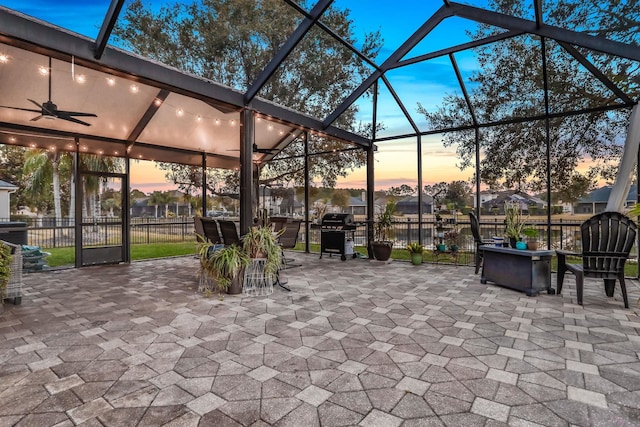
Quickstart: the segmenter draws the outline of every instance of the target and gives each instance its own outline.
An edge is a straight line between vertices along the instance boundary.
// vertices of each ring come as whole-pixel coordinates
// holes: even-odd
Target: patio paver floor
[[[614,300],[606,298],[601,284],[589,281],[585,287],[585,307],[576,305],[573,277],[567,277],[562,296],[542,294],[536,297],[492,285],[482,285],[470,267],[425,264],[417,267],[398,261],[386,264],[357,259],[345,261],[296,253],[292,255],[304,266],[286,270],[292,293],[277,288],[269,297],[228,296],[222,301],[197,294],[197,259],[187,257],[26,275],[23,302],[20,306],[5,304],[0,313],[0,425],[105,425],[165,425],[390,426],[606,425],[625,426],[640,425],[640,290],[635,280],[628,283],[632,308],[624,310],[618,291]]]

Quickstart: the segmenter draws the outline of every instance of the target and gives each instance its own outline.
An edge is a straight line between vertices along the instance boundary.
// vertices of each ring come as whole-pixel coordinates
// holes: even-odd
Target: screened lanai
[[[45,18],[25,4],[1,8],[0,120],[2,143],[46,149],[185,164],[207,168],[239,169],[240,231],[248,229],[256,213],[257,179],[265,165],[286,165],[289,160],[308,170],[302,181],[307,193],[314,178],[310,160],[315,154],[346,169],[355,165],[363,170],[368,224],[374,223],[376,178],[388,166],[415,189],[419,206],[423,206],[424,186],[438,180],[440,157],[456,158],[473,188],[476,209],[480,207],[482,190],[502,180],[515,187],[530,179],[537,181],[537,191],[551,201],[556,170],[567,169],[558,155],[563,148],[597,162],[600,154],[614,167],[621,156],[630,109],[637,103],[639,51],[629,26],[620,31],[608,27],[606,11],[579,22],[576,16],[561,16],[552,3],[533,0],[512,5],[500,2],[430,2],[401,8],[383,1],[354,4],[338,1],[300,2],[282,0],[255,4],[281,27],[260,39],[261,53],[253,57],[229,58],[213,64],[233,70],[237,61],[256,61],[236,74],[215,73],[197,49],[226,52],[201,33],[177,34],[172,26],[154,28],[173,15],[163,14],[161,1],[146,5],[156,16],[147,29],[134,23],[139,2],[115,1],[65,7],[66,16],[100,16],[79,34]],[[483,82],[472,70],[483,66],[485,48],[494,54],[497,73],[514,65],[506,59],[528,50],[526,68],[505,76],[501,86],[494,81],[490,91],[482,92]],[[242,26],[244,21],[204,3],[210,13],[200,25]],[[522,157],[510,160],[526,173],[493,171],[490,167],[511,150]],[[515,131],[528,150],[517,147],[502,150],[495,141]],[[556,139],[562,122],[570,120],[579,143]],[[580,126],[597,115],[602,131],[579,135]],[[90,126],[64,119],[53,109],[92,114],[72,116]],[[348,29],[339,26],[341,13],[360,18]],[[324,56],[342,64],[324,71],[318,68]],[[608,146],[602,151],[588,152],[589,138]],[[499,100],[490,109],[486,102],[492,96]],[[305,217],[308,225],[310,204],[307,199]],[[434,150],[434,139],[446,148]],[[418,211],[419,224],[427,212]],[[551,209],[547,209],[547,223],[551,222]]]

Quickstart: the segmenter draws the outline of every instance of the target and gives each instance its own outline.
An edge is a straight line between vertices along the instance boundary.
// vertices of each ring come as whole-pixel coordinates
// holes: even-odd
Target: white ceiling
[[[228,166],[238,162],[240,141],[240,112],[223,112],[198,99],[171,92],[160,105],[158,98],[162,89],[52,58],[51,71],[51,100],[61,110],[94,113],[98,117],[77,117],[91,125],[87,126],[59,119],[43,119],[30,121],[40,113],[0,108],[0,122],[37,129],[44,129],[79,135],[85,140],[95,137],[102,139],[102,143],[94,145],[108,154],[107,140],[127,141],[150,107],[158,108],[134,142],[149,145],[174,148],[223,156],[220,166]],[[8,56],[8,61],[0,64],[0,105],[7,107],[38,109],[28,98],[41,104],[48,100],[48,86],[49,76],[41,74],[41,69],[49,69],[49,58],[43,55],[0,43],[0,53]],[[255,141],[259,148],[275,148],[294,130],[291,126],[270,121],[265,117],[258,117],[255,124]],[[121,144],[114,142],[117,150],[122,150]],[[134,84],[138,90],[131,89]]]

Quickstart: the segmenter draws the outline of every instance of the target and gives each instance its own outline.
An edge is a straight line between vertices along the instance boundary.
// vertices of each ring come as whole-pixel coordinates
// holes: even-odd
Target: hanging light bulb
[[[181,117],[184,115],[184,110],[181,108],[177,108],[176,111],[176,116]]]

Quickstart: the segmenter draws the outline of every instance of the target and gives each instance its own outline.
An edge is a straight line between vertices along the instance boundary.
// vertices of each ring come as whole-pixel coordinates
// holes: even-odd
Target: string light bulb
[[[161,99],[157,98],[155,98],[154,103],[155,106],[158,107],[161,105],[163,101]]]
[[[48,68],[44,66],[40,66],[39,69],[39,73],[43,76],[44,76],[48,75],[49,71],[49,69]]]
[[[115,86],[116,81],[115,80],[113,77],[107,77],[106,80],[108,85],[111,86]]]
[[[9,60],[9,56],[3,53],[0,53],[0,63],[7,63]]]
[[[134,94],[137,94],[139,92],[139,88],[138,85],[134,84],[131,84],[130,88],[130,92]]]
[[[84,84],[86,82],[86,78],[85,75],[81,74],[80,74],[76,76],[76,82],[80,84]]]
[[[181,108],[177,108],[176,111],[176,116],[180,117],[184,116],[184,110]]]

